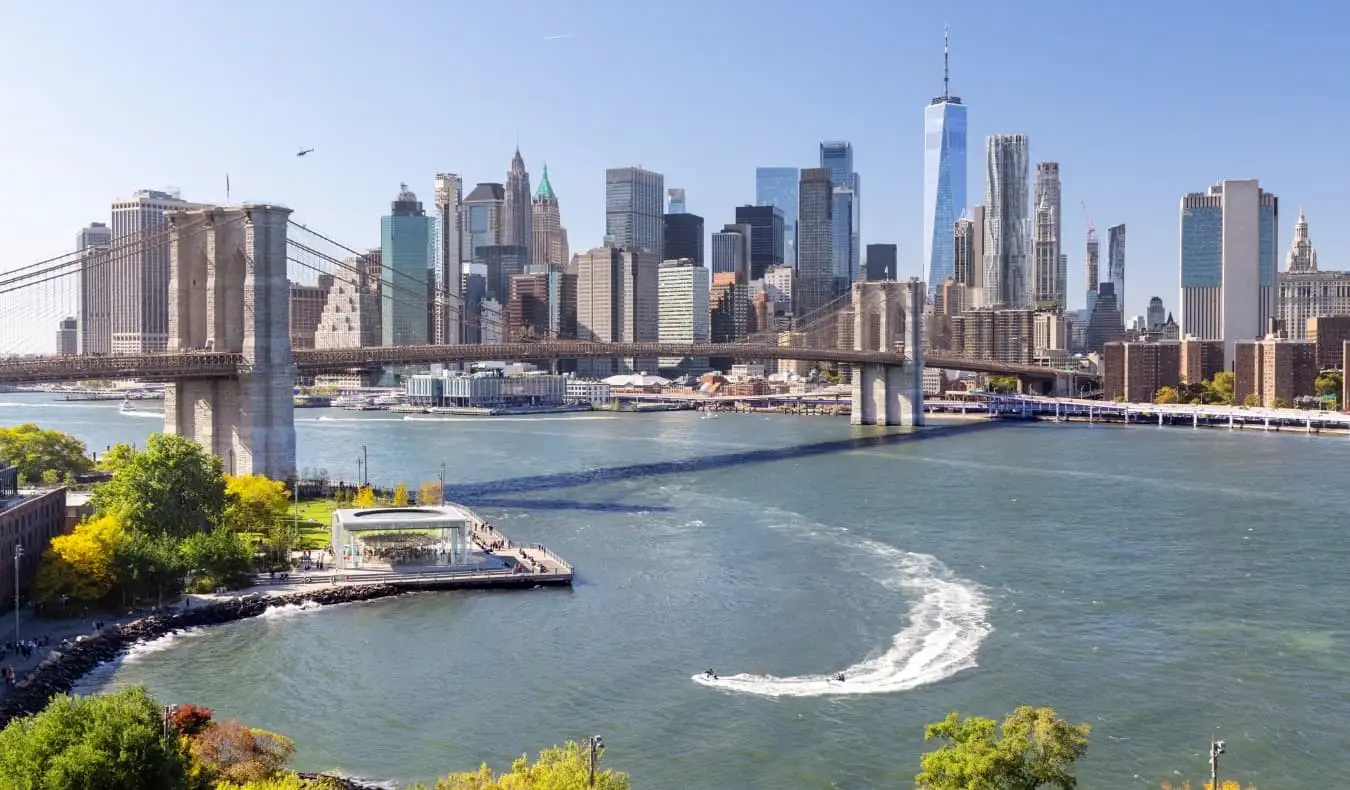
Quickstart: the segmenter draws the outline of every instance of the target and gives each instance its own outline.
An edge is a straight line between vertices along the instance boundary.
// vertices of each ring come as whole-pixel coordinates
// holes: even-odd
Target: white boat
[[[120,407],[120,413],[126,414],[136,411],[135,407],[130,399],[124,399]]]

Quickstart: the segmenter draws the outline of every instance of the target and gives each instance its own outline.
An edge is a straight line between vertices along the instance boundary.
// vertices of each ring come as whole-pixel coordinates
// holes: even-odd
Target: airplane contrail
[[[547,41],[558,40],[570,38],[574,35],[569,33],[570,34],[561,34],[544,36],[541,40]]]

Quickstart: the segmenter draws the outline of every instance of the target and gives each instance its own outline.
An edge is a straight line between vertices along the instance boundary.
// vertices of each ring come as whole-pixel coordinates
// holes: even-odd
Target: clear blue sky
[[[1350,62],[1339,36],[1350,11],[1322,3],[1314,15],[1253,0],[1105,3],[1058,0],[1012,4],[982,0],[951,4],[863,0],[830,3],[613,0],[371,3],[346,0],[109,3],[102,0],[11,2],[0,25],[0,235],[7,243],[1,270],[70,250],[79,226],[107,218],[110,200],[138,189],[177,186],[190,200],[223,201],[227,171],[235,199],[284,202],[300,220],[356,248],[378,244],[378,219],[405,180],[429,205],[435,171],[459,172],[470,182],[503,180],[517,139],[535,182],[546,159],[575,251],[602,240],[604,168],[640,163],[688,190],[689,208],[715,226],[731,221],[736,204],[753,201],[755,165],[814,165],[820,139],[851,139],[863,183],[863,242],[898,242],[902,275],[921,274],[922,111],[940,90],[942,27],[952,26],[952,89],[970,106],[970,196],[983,196],[983,138],[990,133],[1028,133],[1034,160],[1060,161],[1072,306],[1082,304],[1084,201],[1099,230],[1123,221],[1128,224],[1127,314],[1141,313],[1151,294],[1177,306],[1178,197],[1224,178],[1257,177],[1281,198],[1281,256],[1300,204],[1306,207],[1324,268],[1345,267],[1350,230],[1343,222],[1347,161],[1345,80]]]

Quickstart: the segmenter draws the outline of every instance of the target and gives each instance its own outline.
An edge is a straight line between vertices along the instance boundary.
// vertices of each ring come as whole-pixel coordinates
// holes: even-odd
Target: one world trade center
[[[925,110],[924,175],[924,255],[930,304],[943,282],[954,275],[954,254],[953,231],[954,225],[966,208],[967,158],[966,153],[967,109],[959,97],[950,95],[947,36],[944,30],[944,61],[943,94],[933,99]]]

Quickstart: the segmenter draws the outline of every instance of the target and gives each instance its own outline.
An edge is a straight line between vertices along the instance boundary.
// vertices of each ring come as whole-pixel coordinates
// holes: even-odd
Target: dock
[[[366,568],[332,568],[301,570],[279,575],[258,575],[253,591],[276,595],[308,590],[353,586],[388,585],[408,590],[511,589],[572,586],[575,570],[570,563],[542,544],[528,544],[514,541],[473,511],[461,505],[453,505],[468,516],[469,529],[467,537],[471,545],[475,562],[465,567],[432,567],[406,566],[400,569]]]

